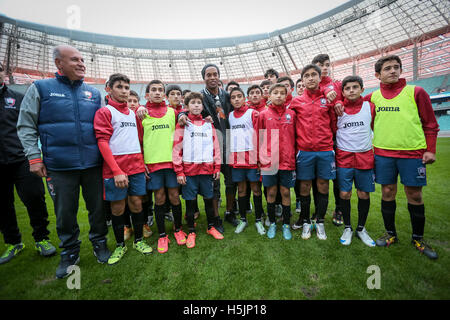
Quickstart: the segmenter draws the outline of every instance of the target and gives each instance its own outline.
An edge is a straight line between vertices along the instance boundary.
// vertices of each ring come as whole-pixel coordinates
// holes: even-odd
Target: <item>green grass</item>
[[[82,241],[80,256],[81,290],[67,290],[66,280],[55,280],[55,271],[59,262],[59,255],[49,258],[40,257],[35,250],[27,213],[23,205],[16,195],[16,207],[19,224],[26,247],[14,260],[0,267],[0,299],[270,299],[450,299],[450,226],[447,203],[450,193],[450,138],[438,138],[437,162],[428,167],[428,187],[424,188],[426,215],[425,239],[437,250],[440,259],[432,261],[418,253],[410,244],[411,228],[409,215],[403,191],[399,184],[396,221],[400,242],[390,248],[368,248],[359,240],[355,238],[349,247],[340,246],[339,241],[343,228],[334,226],[331,221],[334,199],[331,191],[326,223],[327,241],[319,241],[314,234],[307,242],[300,238],[300,231],[293,231],[293,240],[283,241],[280,226],[275,239],[270,240],[257,234],[254,225],[254,214],[249,216],[249,226],[242,234],[236,235],[233,227],[225,223],[225,239],[220,242],[205,234],[205,215],[203,211],[198,221],[197,246],[193,249],[177,246],[171,231],[172,223],[166,223],[171,241],[168,253],[161,255],[156,252],[157,235],[146,240],[156,251],[150,256],[139,255],[132,247],[132,242],[128,242],[129,249],[121,262],[113,267],[96,263],[88,237],[89,226],[84,202],[80,199],[79,221]],[[380,186],[376,185],[376,192],[372,195],[371,207],[366,227],[374,240],[384,232],[380,209]],[[378,265],[381,271],[381,289],[368,290],[366,283],[369,276],[366,269],[371,265]],[[47,195],[50,220],[51,240],[56,246],[59,242],[56,232],[53,204]],[[357,223],[356,194],[352,198],[353,223]],[[108,238],[109,249],[114,248],[114,237],[110,227]],[[4,245],[2,238],[0,245],[3,251]],[[225,209],[222,203],[221,216]]]

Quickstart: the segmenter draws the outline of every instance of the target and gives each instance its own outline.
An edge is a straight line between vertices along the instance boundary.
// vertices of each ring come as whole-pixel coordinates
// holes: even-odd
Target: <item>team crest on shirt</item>
[[[84,91],[85,98],[90,99],[92,98],[92,92],[88,91]]]
[[[325,105],[326,103],[326,99],[325,98],[321,98],[320,103],[322,104],[320,105]]]
[[[290,114],[286,114],[286,120],[289,121],[291,120],[291,115]]]
[[[416,178],[425,178],[426,176],[426,168],[424,167],[420,167],[416,169],[418,170],[418,177]]]
[[[16,100],[14,98],[8,97],[6,98],[5,99],[5,108],[12,109],[16,109],[15,104]]]

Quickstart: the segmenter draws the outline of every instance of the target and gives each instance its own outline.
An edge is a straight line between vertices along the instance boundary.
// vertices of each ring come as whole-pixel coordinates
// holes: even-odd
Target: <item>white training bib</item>
[[[183,161],[193,163],[209,163],[213,162],[213,154],[214,150],[213,145],[213,132],[211,123],[206,123],[206,121],[203,125],[199,126],[192,124],[188,126],[185,126],[184,132],[183,143]]]
[[[110,110],[111,114],[111,123],[114,131],[109,141],[109,145],[113,155],[120,155],[141,153],[141,149],[139,141],[138,133],[137,129],[135,113],[130,109],[128,115],[122,113],[112,106],[108,105],[105,107]]]
[[[372,136],[371,123],[372,119],[369,101],[363,102],[361,110],[357,114],[351,115],[344,113],[342,116],[338,117],[336,139],[337,147],[343,151],[352,152],[364,152],[372,149]]]
[[[234,111],[230,113],[229,117],[230,131],[230,152],[241,152],[250,151],[254,149],[253,142],[254,129],[253,126],[252,117],[253,109],[249,108],[241,117],[237,118],[234,115]]]

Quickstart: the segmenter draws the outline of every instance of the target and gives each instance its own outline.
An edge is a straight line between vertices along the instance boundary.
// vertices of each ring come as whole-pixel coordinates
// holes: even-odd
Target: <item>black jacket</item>
[[[227,146],[226,142],[227,140],[226,132],[229,127],[229,120],[228,122],[229,113],[234,110],[230,102],[230,97],[228,93],[223,89],[219,89],[218,100],[224,112],[225,119],[219,117],[217,112],[216,99],[205,87],[201,92],[203,96],[203,109],[202,114],[203,118],[211,116],[213,120],[213,124],[216,130],[221,133],[222,137],[219,137],[219,144],[221,148],[222,152],[222,158],[223,160],[223,155],[227,154],[226,150]]]
[[[0,91],[0,119],[1,123],[0,128],[0,164],[8,164],[26,160],[22,145],[18,137],[16,127],[21,103],[24,96],[22,94],[10,89],[5,84]]]

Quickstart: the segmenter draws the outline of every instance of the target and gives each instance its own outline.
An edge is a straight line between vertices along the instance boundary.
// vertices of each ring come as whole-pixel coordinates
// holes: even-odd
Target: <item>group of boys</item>
[[[375,75],[381,82],[380,89],[363,98],[364,84],[359,76],[348,76],[340,83],[329,78],[330,58],[322,53],[302,69],[301,76],[295,84],[290,77],[279,77],[275,70],[269,69],[260,85],[251,85],[245,94],[237,82],[228,83],[226,90],[218,89],[219,68],[212,64],[206,65],[201,72],[207,86],[202,92],[182,92],[178,85],[166,86],[159,80],[152,80],[145,90],[146,106],[139,106],[139,96],[130,90],[130,79],[124,74],[112,74],[107,82],[108,102],[95,113],[93,124],[97,144],[103,159],[103,197],[110,205],[112,227],[117,245],[107,261],[108,265],[118,263],[126,252],[126,225],[132,224],[134,232],[133,248],[143,254],[152,253],[152,249],[143,238],[150,233],[148,214],[151,201],[143,201],[151,189],[154,196],[154,214],[159,236],[157,247],[158,253],[167,253],[170,241],[164,225],[168,201],[172,210],[174,236],[177,244],[192,248],[196,246],[196,217],[198,213],[197,196],[203,196],[207,221],[207,234],[218,240],[223,239],[224,228],[217,209],[220,196],[220,172],[224,173],[227,197],[226,220],[234,224],[236,233],[241,233],[248,225],[247,214],[250,190],[253,194],[256,231],[272,240],[277,232],[276,207],[280,208],[283,239],[291,240],[291,188],[296,188],[296,211],[301,214],[292,229],[302,229],[301,239],[309,239],[314,228],[318,239],[327,240],[324,221],[328,206],[329,180],[333,180],[336,204],[332,222],[345,227],[339,243],[349,246],[353,237],[350,202],[354,182],[358,197],[358,221],[355,234],[367,246],[389,246],[398,241],[395,225],[397,179],[398,173],[405,188],[413,231],[412,244],[430,259],[437,259],[437,254],[423,239],[425,221],[422,188],[426,183],[426,165],[435,162],[436,138],[439,130],[428,95],[422,88],[409,85],[400,76],[402,69],[401,60],[396,56],[382,57],[375,65]],[[370,193],[375,190],[375,181],[383,186],[381,208],[386,233],[375,242],[364,229],[370,206]],[[180,194],[185,201],[188,234],[183,230]],[[237,184],[239,221],[231,213],[236,190],[232,187]],[[267,231],[263,223],[262,185],[267,204]],[[315,214],[310,216],[311,192],[314,188]],[[123,216],[128,210],[131,220]],[[293,98],[294,86],[298,95]],[[231,107],[223,108],[227,102]]]
[[[437,258],[436,252],[423,241],[424,209],[421,197],[421,188],[424,184],[425,163],[432,163],[432,159],[408,161],[402,155],[434,154],[437,125],[425,134],[423,128],[417,126],[419,115],[412,117],[408,105],[396,121],[401,122],[402,117],[410,117],[416,127],[407,138],[394,138],[386,131],[389,126],[380,110],[388,110],[387,104],[398,107],[398,101],[393,103],[378,91],[364,99],[361,95],[364,90],[362,78],[348,75],[342,82],[334,82],[328,75],[330,61],[327,55],[321,54],[301,70],[301,77],[296,84],[298,96],[293,99],[294,83],[290,77],[280,77],[273,69],[266,72],[266,81],[249,87],[246,95],[237,82],[229,82],[226,88],[233,110],[223,117],[227,122],[226,138],[217,134],[211,117],[204,117],[204,95],[194,92],[187,93],[183,105],[181,101],[182,92],[178,86],[165,87],[160,80],[152,80],[146,88],[147,104],[135,113],[127,107],[129,80],[125,75],[113,74],[108,82],[111,101],[107,107],[98,111],[94,124],[100,149],[104,158],[105,199],[112,201],[112,223],[118,247],[109,260],[111,264],[118,262],[126,250],[123,238],[123,222],[119,218],[124,211],[127,188],[134,229],[143,230],[142,207],[138,196],[146,195],[145,185],[155,193],[155,216],[159,233],[158,252],[167,253],[169,240],[164,223],[164,204],[166,200],[166,188],[174,219],[174,236],[178,245],[195,246],[196,231],[193,213],[199,210],[196,202],[198,194],[204,197],[208,226],[207,233],[218,239],[223,239],[223,227],[219,216],[214,209],[213,197],[214,181],[219,179],[222,165],[226,163],[231,169],[231,179],[237,186],[240,221],[235,224],[235,233],[241,233],[248,226],[247,215],[249,192],[253,192],[256,231],[273,239],[277,230],[275,213],[277,193],[281,195],[282,234],[285,240],[291,239],[291,202],[290,189],[297,185],[297,208],[300,213],[298,221],[293,224],[292,229],[302,229],[301,239],[309,239],[314,228],[319,240],[327,240],[324,219],[328,207],[329,179],[334,181],[338,209],[333,216],[334,223],[345,227],[339,243],[350,246],[353,235],[350,201],[354,182],[358,197],[358,221],[355,234],[367,246],[388,246],[397,241],[392,207],[396,200],[385,201],[387,191],[383,191],[382,211],[387,233],[374,242],[365,228],[370,206],[370,193],[375,191],[375,181],[383,185],[383,189],[391,189],[399,171],[407,193],[413,228],[413,245],[430,258]],[[395,56],[379,59],[376,65],[376,76],[383,82],[383,65],[395,62],[397,67],[397,82],[401,72],[401,60]],[[400,90],[400,103],[408,104],[414,96],[414,86],[406,86],[406,90]],[[141,253],[151,253],[151,248],[142,241],[142,231],[135,234],[135,246]],[[264,187],[267,204],[268,230],[264,227],[261,183]],[[186,218],[188,226],[188,236],[182,229],[182,208],[179,195],[186,201]],[[314,218],[310,218],[311,192],[313,184],[318,188],[314,193],[315,211]],[[103,147],[102,136],[106,132],[110,148]],[[375,158],[372,143],[372,129],[374,133]],[[415,170],[419,171],[419,176],[414,178]],[[169,106],[163,101],[167,95]],[[179,121],[179,116],[185,116],[184,121]],[[400,158],[392,160],[392,154]]]

